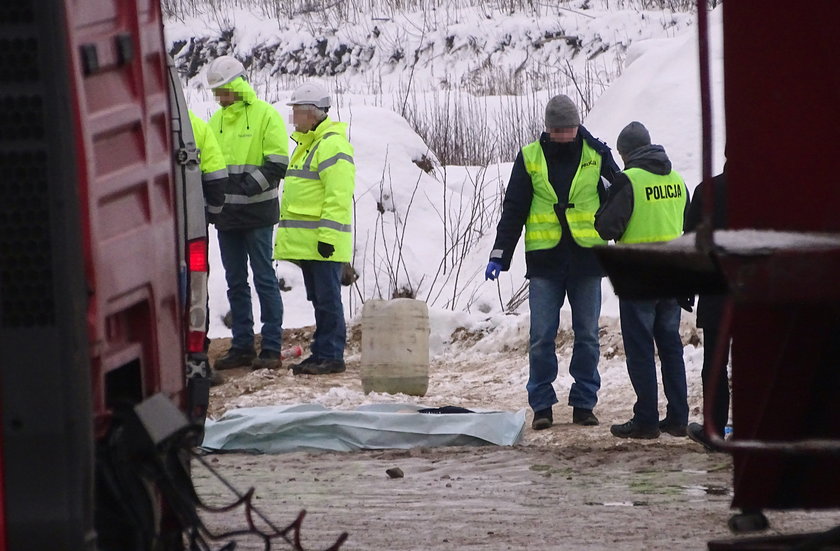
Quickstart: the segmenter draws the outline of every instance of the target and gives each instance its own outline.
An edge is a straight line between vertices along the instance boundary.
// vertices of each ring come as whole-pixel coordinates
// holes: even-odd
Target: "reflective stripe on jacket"
[[[325,260],[339,262],[350,262],[352,255],[352,208],[355,178],[354,151],[346,137],[346,124],[333,121],[328,117],[313,130],[305,133],[296,132],[291,136],[297,143],[285,179],[280,212],[280,220],[275,241],[274,258],[290,260]],[[332,256],[325,258],[318,253],[317,245],[319,241],[333,245],[336,250]]]
[[[212,115],[209,124],[223,152],[229,175],[229,181],[225,196],[225,205],[217,223],[218,228],[224,230],[247,229],[275,225],[279,217],[278,187],[288,165],[288,136],[284,122],[279,112],[271,105],[257,98],[251,87],[243,78],[239,77],[222,88],[233,90],[239,95],[239,99],[231,105],[219,109]]]
[[[200,169],[202,173],[202,186],[207,212],[213,219],[221,212],[223,207],[228,176],[226,161],[212,131],[207,123],[190,110],[188,110],[196,146],[199,150],[200,160]]]
[[[633,190],[633,210],[624,233],[618,241],[622,243],[640,243],[669,241],[682,235],[685,208],[687,199],[687,192],[682,177],[673,169],[668,175],[658,175],[639,168],[631,168],[624,171],[631,183]]]
[[[529,215],[525,224],[525,245],[526,251],[540,250],[553,248],[559,243],[562,236],[562,227],[555,209],[559,199],[549,180],[546,160],[539,141],[535,141],[521,149],[526,169],[530,176],[534,192]],[[605,243],[594,229],[594,215],[600,205],[600,199],[597,190],[601,175],[601,156],[583,139],[580,163],[571,184],[567,205],[559,205],[564,211],[569,228],[576,243],[582,247],[590,247]]]

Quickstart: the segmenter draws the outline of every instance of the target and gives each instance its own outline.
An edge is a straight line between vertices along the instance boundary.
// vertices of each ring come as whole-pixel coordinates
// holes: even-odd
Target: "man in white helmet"
[[[297,142],[286,176],[281,204],[279,225],[275,241],[274,258],[293,261],[301,266],[308,299],[314,305],[316,326],[309,357],[293,367],[293,373],[318,375],[345,372],[344,352],[346,337],[346,329],[341,294],[341,266],[352,259],[352,207],[355,177],[353,149],[346,137],[346,123],[332,121],[327,114],[331,103],[329,94],[322,86],[308,82],[295,90],[288,105],[292,106],[292,122],[296,129],[291,138]]]
[[[232,322],[232,344],[227,354],[216,361],[214,367],[219,370],[250,366],[254,369],[279,367],[282,333],[283,305],[271,257],[273,228],[279,217],[278,184],[285,175],[288,164],[288,137],[282,117],[274,107],[258,98],[252,87],[244,80],[244,66],[232,56],[222,56],[212,61],[206,69],[206,79],[221,107],[212,115],[209,124],[224,154],[229,176],[224,205],[216,221],[221,256],[227,283]],[[261,352],[256,356],[254,337],[254,324],[248,275],[249,262],[260,304],[262,327]]]

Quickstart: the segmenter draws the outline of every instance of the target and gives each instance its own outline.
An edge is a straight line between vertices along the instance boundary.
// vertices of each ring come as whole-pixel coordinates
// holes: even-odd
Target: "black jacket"
[[[616,176],[609,190],[607,199],[595,215],[595,228],[604,240],[619,240],[625,232],[634,208],[634,194],[630,180],[624,172],[620,172]],[[633,151],[626,161],[625,170],[631,168],[638,168],[659,175],[668,175],[672,169],[671,163],[663,147],[659,145],[648,145]],[[686,196],[686,217],[688,210],[689,202]]]
[[[723,312],[725,296],[721,295],[699,295],[696,318],[698,327],[707,329],[716,330]],[[727,227],[726,182],[725,172],[715,176],[712,180],[714,195],[712,222],[713,229],[723,229]],[[695,189],[685,220],[684,228],[686,232],[696,231],[702,219],[704,205],[705,185],[702,181]]]
[[[573,178],[579,166],[583,139],[602,157],[601,180],[597,186],[602,202],[606,196],[604,180],[611,183],[618,168],[607,145],[591,135],[584,127],[580,125],[577,140],[568,144],[551,142],[547,133],[543,133],[539,139],[547,163],[549,180],[561,204],[567,202]],[[498,224],[496,237],[490,259],[501,263],[504,271],[509,269],[513,255],[529,213],[533,196],[533,186],[520,151],[515,161],[504,198],[501,218]],[[591,249],[580,247],[572,237],[565,216],[560,216],[560,221],[563,229],[560,243],[551,249],[526,252],[527,277],[563,278],[571,271],[577,274],[603,276],[603,270]]]

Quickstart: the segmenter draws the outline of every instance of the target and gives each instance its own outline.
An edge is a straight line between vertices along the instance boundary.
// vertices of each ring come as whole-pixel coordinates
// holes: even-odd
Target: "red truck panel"
[[[166,63],[159,5],[145,1],[107,0],[75,0],[68,11],[75,68],[79,83],[80,144],[87,162],[81,166],[82,202],[88,220],[86,269],[93,294],[88,315],[92,361],[95,411],[101,416],[105,411],[105,382],[108,372],[131,362],[139,362],[143,399],[159,391],[176,398],[184,390],[183,359],[178,292],[174,200],[171,184],[171,151],[167,112],[168,87],[165,71]]]
[[[840,4],[835,0],[817,0],[806,7],[781,0],[766,0],[760,3],[724,2],[724,46],[727,147],[728,212],[730,227],[809,232],[840,232],[840,189],[832,156],[840,123],[840,78],[836,58],[838,40],[834,22],[840,14]],[[746,281],[762,289],[735,307],[732,356],[733,436],[738,439],[785,443],[807,438],[840,442],[840,411],[837,407],[840,384],[840,361],[836,357],[836,341],[840,328],[840,306],[836,298],[836,249],[806,256],[801,250],[785,252],[784,263],[769,258],[743,271]],[[734,505],[743,508],[830,508],[840,506],[840,480],[836,456],[803,452],[786,454],[735,450]],[[786,292],[785,277],[798,292]]]

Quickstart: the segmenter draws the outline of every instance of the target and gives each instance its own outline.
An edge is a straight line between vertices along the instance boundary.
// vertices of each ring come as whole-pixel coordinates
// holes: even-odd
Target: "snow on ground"
[[[396,290],[408,286],[430,305],[432,372],[430,389],[422,404],[486,407],[489,403],[514,410],[526,404],[528,309],[527,300],[506,314],[505,305],[524,283],[524,247],[520,244],[510,271],[495,282],[484,282],[483,272],[493,242],[503,186],[507,184],[511,163],[483,167],[436,167],[427,174],[413,162],[431,153],[402,117],[366,96],[345,95],[334,117],[348,122],[357,166],[355,230],[356,247],[354,265],[361,275],[356,287],[344,288],[345,310],[351,323],[358,323],[364,298],[387,298]],[[654,142],[663,144],[691,190],[701,178],[701,146],[696,32],[693,28],[672,38],[632,42],[622,76],[600,97],[584,123],[592,133],[612,145],[622,126],[635,119],[648,125]],[[402,396],[362,394],[359,385],[326,385],[301,393],[290,376],[254,373],[247,379],[281,378],[281,385],[253,384],[263,389],[231,398],[230,407],[312,400],[331,407],[351,407],[366,402],[415,399]],[[609,405],[627,419],[634,399],[624,366],[617,320],[618,305],[609,280],[605,278],[602,312],[602,406]],[[306,301],[299,269],[289,263],[280,263],[277,272],[292,289],[283,293],[286,329],[308,326],[314,322],[311,305]],[[721,46],[721,11],[719,7],[711,16],[714,104],[715,172],[722,167],[723,136]],[[231,335],[220,319],[227,310],[224,279],[215,234],[211,238],[211,274],[210,279],[211,339]],[[568,372],[570,337],[564,342],[563,332],[570,333],[568,309],[563,312],[558,350],[561,372],[555,385],[562,405],[571,382]],[[688,344],[685,355],[692,403],[697,414],[702,349]],[[215,109],[214,103],[193,98],[192,108],[205,116]],[[458,235],[467,236],[455,254],[443,255]],[[693,332],[693,315],[684,316],[686,341]],[[289,109],[283,104],[288,94],[275,104],[287,121]],[[452,343],[455,328],[472,338]],[[358,361],[358,350],[348,349],[348,361]],[[259,319],[259,304],[254,296],[255,319]]]

